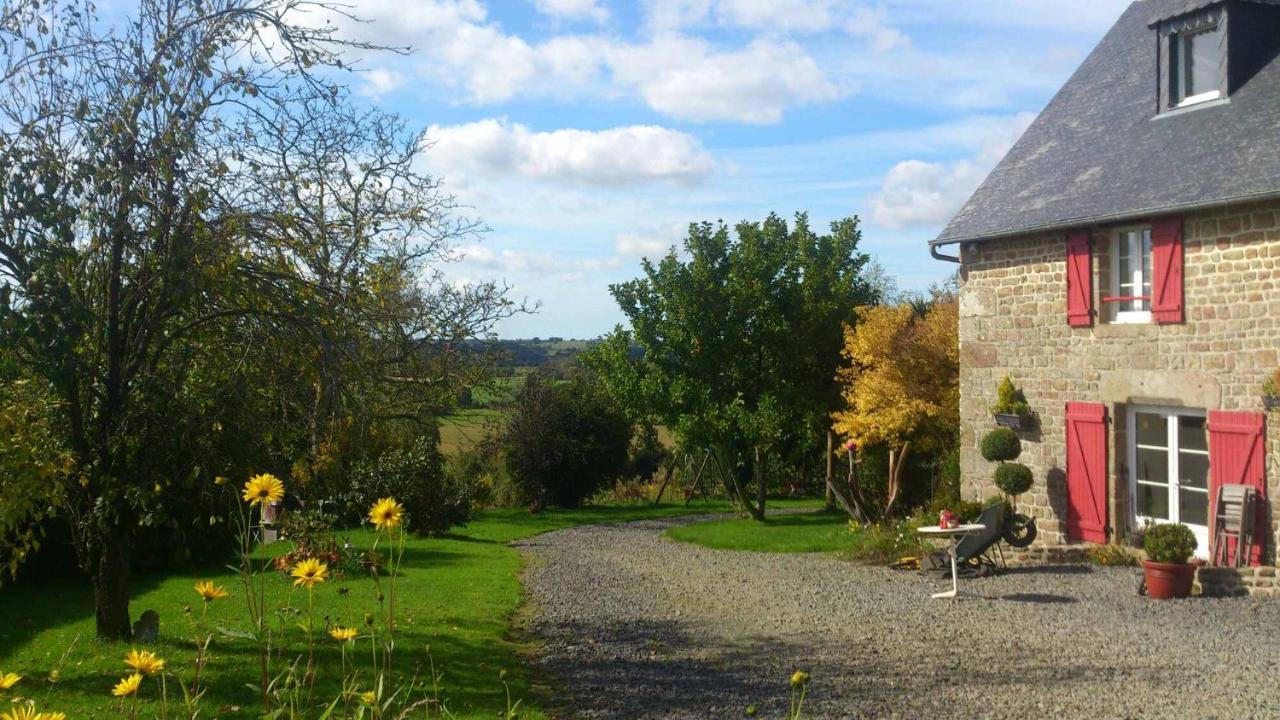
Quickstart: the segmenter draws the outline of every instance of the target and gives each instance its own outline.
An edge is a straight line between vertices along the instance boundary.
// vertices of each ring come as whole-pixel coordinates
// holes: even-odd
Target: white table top
[[[917,534],[928,535],[960,535],[972,533],[986,529],[985,524],[961,524],[954,528],[943,528],[939,526],[922,526],[917,529]]]

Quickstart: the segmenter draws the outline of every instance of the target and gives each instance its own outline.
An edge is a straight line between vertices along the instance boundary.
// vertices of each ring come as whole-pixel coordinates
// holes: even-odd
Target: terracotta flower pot
[[[1185,598],[1190,595],[1195,573],[1195,565],[1183,563],[1162,563],[1144,560],[1143,567],[1148,596],[1153,599]]]

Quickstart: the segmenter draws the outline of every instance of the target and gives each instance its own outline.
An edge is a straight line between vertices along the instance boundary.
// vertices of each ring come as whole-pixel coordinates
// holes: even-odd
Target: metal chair
[[[1214,525],[1214,534],[1212,545],[1211,562],[1216,565],[1227,566],[1229,558],[1234,561],[1231,566],[1240,567],[1248,563],[1253,543],[1257,496],[1256,489],[1252,486],[1240,484],[1228,484],[1220,486],[1215,506]],[[1230,558],[1230,539],[1235,539],[1235,549],[1234,558]]]

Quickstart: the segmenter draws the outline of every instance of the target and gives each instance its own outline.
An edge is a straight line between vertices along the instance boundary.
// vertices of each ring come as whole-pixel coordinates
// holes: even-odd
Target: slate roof
[[[1148,25],[1154,17],[1212,3],[1193,0],[1139,0],[1135,1],[931,245],[938,245],[1137,218],[1255,199],[1280,197],[1280,59],[1274,57],[1225,101],[1157,115],[1157,32]]]
[[[1199,10],[1222,2],[1225,0],[1182,0],[1174,2],[1154,3],[1157,7],[1148,19],[1148,24],[1153,25],[1161,21]],[[1258,4],[1280,5],[1280,0],[1246,0],[1250,2]]]

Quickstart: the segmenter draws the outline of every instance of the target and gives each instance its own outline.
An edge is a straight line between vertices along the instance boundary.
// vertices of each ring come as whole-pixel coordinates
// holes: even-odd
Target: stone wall
[[[1112,421],[1123,414],[1115,411],[1129,403],[1262,412],[1260,385],[1280,362],[1280,203],[1274,202],[1185,215],[1185,323],[1178,325],[1125,325],[1109,323],[1105,313],[1091,328],[1071,328],[1066,321],[1065,233],[1054,233],[988,241],[962,248],[960,272],[961,404],[961,468],[966,497],[979,500],[996,492],[991,481],[993,466],[980,458],[978,439],[994,426],[988,407],[994,402],[996,385],[1007,373],[1023,391],[1037,419],[1032,429],[1022,431],[1024,461],[1037,477],[1033,489],[1019,499],[1020,510],[1036,516],[1045,542],[1062,542],[1065,525],[1065,402],[1105,402]],[[1123,421],[1114,425],[1110,440],[1108,513],[1115,537],[1123,538],[1130,530],[1125,452],[1117,452],[1116,433],[1124,434]],[[1280,505],[1280,413],[1268,417],[1266,463],[1269,507]],[[1106,271],[1106,251],[1113,228],[1099,227],[1094,232],[1094,309],[1103,309],[1097,273]],[[1275,561],[1276,513],[1269,513],[1270,535],[1266,558]]]

